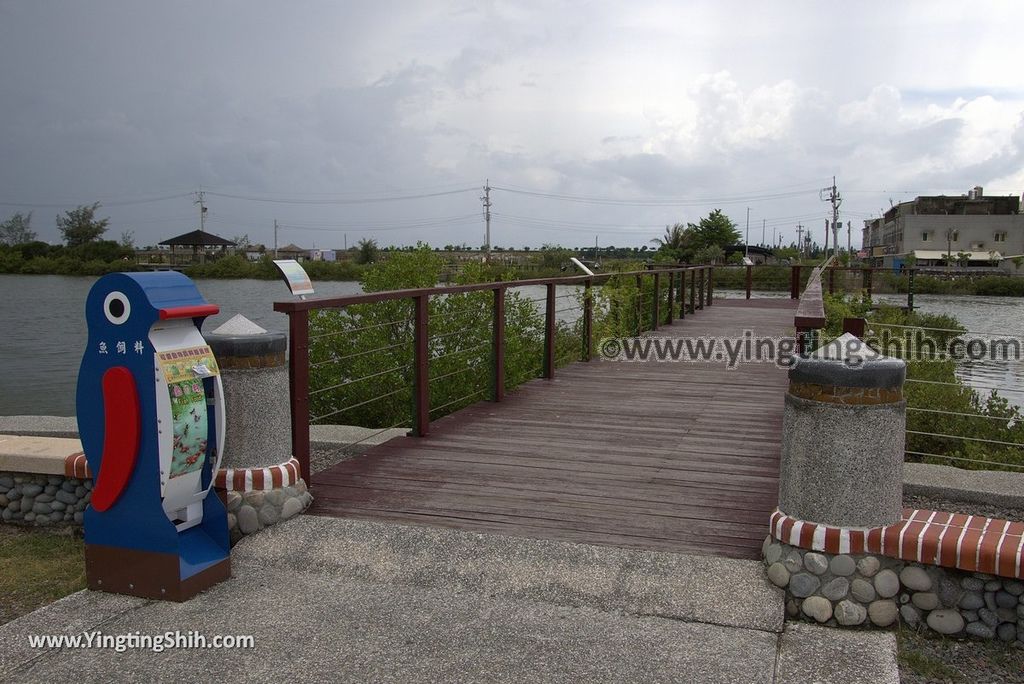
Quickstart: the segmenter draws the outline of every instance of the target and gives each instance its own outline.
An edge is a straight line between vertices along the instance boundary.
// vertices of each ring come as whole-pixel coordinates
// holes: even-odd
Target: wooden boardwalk
[[[480,403],[432,423],[428,438],[399,437],[313,476],[314,514],[425,524],[546,539],[742,558],[758,558],[777,499],[778,469],[786,372],[772,363],[748,363],[729,371],[723,363],[592,362],[559,369],[554,380],[535,380],[514,391],[501,403]],[[795,301],[723,300],[653,334],[668,337],[708,336],[741,338],[745,329],[759,336],[791,335]]]

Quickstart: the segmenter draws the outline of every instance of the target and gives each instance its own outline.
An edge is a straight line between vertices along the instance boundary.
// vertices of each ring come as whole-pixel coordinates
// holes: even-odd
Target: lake
[[[86,338],[86,328],[83,313],[85,299],[95,277],[0,275],[0,411],[0,415],[74,415],[76,376]],[[197,287],[208,301],[220,306],[222,313],[207,320],[203,328],[208,332],[239,312],[267,330],[286,331],[288,316],[272,311],[273,302],[292,298],[282,282],[255,280],[196,280]],[[1024,299],[949,295],[917,295],[914,302],[923,312],[952,314],[971,330],[1024,337]],[[975,387],[1008,387],[1007,397],[1016,403],[1024,403],[1024,365],[1020,362],[989,362],[964,366],[960,374]],[[361,292],[358,282],[317,282],[317,295],[340,296]],[[544,297],[544,287],[522,288],[524,295],[534,300]],[[905,304],[905,298],[883,294],[877,299]],[[716,291],[717,296],[744,296],[740,291]],[[764,293],[757,296],[788,296],[784,293]],[[561,300],[559,308],[571,307],[569,301]],[[558,317],[572,319],[572,310]]]
[[[75,387],[78,370],[87,335],[84,313],[85,299],[96,277],[12,275],[0,274],[0,392],[0,415],[46,415],[73,416],[75,412]],[[206,300],[221,307],[221,313],[206,320],[202,329],[208,333],[239,312],[268,331],[287,331],[288,316],[273,311],[273,302],[293,299],[282,281],[198,279],[194,281]],[[358,282],[324,281],[315,284],[316,296],[342,296],[363,292]],[[546,290],[540,286],[520,288],[525,297],[542,300]],[[559,315],[560,319],[574,319],[574,314],[570,311]],[[570,308],[570,302],[561,299],[558,308]],[[559,288],[559,297],[575,288]]]

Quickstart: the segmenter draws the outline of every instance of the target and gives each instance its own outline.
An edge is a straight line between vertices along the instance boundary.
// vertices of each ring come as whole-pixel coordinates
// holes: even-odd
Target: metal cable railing
[[[275,310],[289,314],[291,397],[293,424],[293,451],[309,481],[309,424],[342,425],[357,429],[345,450],[392,436],[388,431],[407,427],[411,435],[427,436],[431,421],[482,399],[501,401],[507,391],[536,378],[553,378],[558,367],[593,358],[594,325],[615,317],[617,326],[627,322],[642,333],[686,314],[687,296],[691,312],[712,304],[712,269],[708,267],[676,267],[651,271],[447,286],[275,303]],[[635,284],[628,301],[597,301],[594,288],[614,281]],[[544,297],[534,297],[530,288],[545,288]],[[629,332],[616,326],[617,335]]]
[[[912,460],[950,464],[965,468],[1006,470],[1024,472],[1024,386],[995,381],[993,377],[1005,378],[1007,367],[1019,369],[1023,378],[1022,346],[1016,336],[993,332],[968,331],[962,328],[938,327],[870,320],[866,321],[864,339],[882,353],[908,362],[904,391],[907,407],[906,455]],[[968,348],[974,343],[986,353],[965,358]],[[888,329],[898,331],[899,337],[887,337]]]

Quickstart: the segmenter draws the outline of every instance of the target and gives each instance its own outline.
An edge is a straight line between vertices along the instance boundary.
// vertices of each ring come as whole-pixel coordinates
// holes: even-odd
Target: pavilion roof
[[[195,230],[175,237],[170,238],[159,243],[160,245],[175,246],[234,246],[236,243],[213,234],[199,230]]]

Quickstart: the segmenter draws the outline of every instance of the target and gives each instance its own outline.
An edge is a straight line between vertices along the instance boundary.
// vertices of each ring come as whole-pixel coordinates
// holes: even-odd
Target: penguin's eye
[[[130,304],[128,298],[122,292],[116,291],[108,294],[105,299],[104,304],[104,312],[109,322],[115,325],[120,325],[127,321],[130,315]]]

